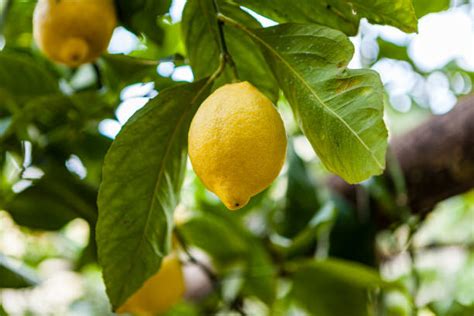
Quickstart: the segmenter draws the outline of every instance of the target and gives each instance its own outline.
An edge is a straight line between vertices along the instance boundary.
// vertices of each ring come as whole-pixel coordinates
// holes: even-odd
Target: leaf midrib
[[[370,157],[375,161],[379,168],[383,169],[383,166],[378,160],[368,146],[348,123],[334,111],[325,103],[323,101],[316,92],[292,66],[275,50],[267,43],[253,32],[248,29],[248,34],[251,34],[252,37],[257,40],[269,50],[273,54],[294,74],[296,78],[300,80],[303,84],[320,103],[325,109],[337,119],[350,131],[364,148],[370,153]]]
[[[148,230],[150,219],[154,209],[155,201],[156,201],[155,196],[162,178],[164,170],[164,166],[168,163],[165,161],[167,161],[173,142],[182,123],[184,118],[188,115],[188,112],[192,109],[194,104],[199,97],[201,93],[205,90],[208,84],[206,83],[198,92],[191,102],[189,107],[184,111],[182,113],[170,138],[168,143],[161,163],[161,167],[157,176],[157,180],[154,187],[152,200],[148,208],[148,214],[145,222],[144,229],[142,234],[138,245],[134,254],[134,258],[136,258],[142,247],[143,243],[145,239],[146,231]],[[134,269],[136,260],[132,260],[132,263],[128,271],[129,276]],[[120,293],[120,297],[124,296],[123,295],[123,291],[124,287],[122,285]]]

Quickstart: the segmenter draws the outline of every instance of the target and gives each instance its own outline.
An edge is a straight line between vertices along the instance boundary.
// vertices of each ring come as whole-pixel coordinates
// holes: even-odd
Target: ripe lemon
[[[146,281],[142,287],[128,299],[126,303],[117,310],[118,313],[132,313],[141,316],[150,316],[164,313],[180,300],[184,294],[185,290],[185,283],[181,264],[176,255],[172,254],[163,259],[162,265],[159,272]]]
[[[238,209],[246,205],[251,197],[267,188],[279,174],[285,160],[287,140],[282,119],[270,100],[248,82],[241,82],[226,85],[221,87],[214,92],[203,102],[193,119],[190,128],[188,137],[189,155],[195,172],[207,188],[218,196],[228,209],[233,210]]]
[[[101,53],[106,50],[113,31],[116,25],[116,14],[113,0],[39,0],[36,6],[33,19],[33,34],[36,42],[41,51],[52,60],[73,67],[93,61],[99,57]]]

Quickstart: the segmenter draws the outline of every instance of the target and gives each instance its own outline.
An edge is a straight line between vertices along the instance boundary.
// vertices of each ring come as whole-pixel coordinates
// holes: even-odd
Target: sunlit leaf
[[[417,30],[417,21],[411,0],[354,0],[350,1],[340,0],[330,0],[324,1],[302,0],[295,1],[287,0],[262,0],[258,1],[244,0],[237,0],[238,3],[247,7],[263,15],[280,22],[316,23],[340,30],[349,35],[356,35],[358,28],[360,19],[365,17],[372,23],[391,25],[397,27],[406,32],[413,32]]]
[[[383,119],[383,88],[379,77],[376,72],[369,70],[350,70],[346,68],[353,54],[352,44],[344,34],[328,28],[316,25],[283,24],[274,27],[247,32],[256,42],[260,44],[268,62],[295,114],[301,128],[327,169],[337,174],[350,183],[360,182],[373,175],[382,173],[385,166],[385,155],[387,144],[387,131]]]

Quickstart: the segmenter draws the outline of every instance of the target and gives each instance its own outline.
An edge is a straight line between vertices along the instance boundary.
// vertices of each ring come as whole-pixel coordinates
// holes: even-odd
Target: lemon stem
[[[217,18],[218,33],[219,37],[219,46],[221,58],[224,62],[230,66],[232,70],[233,82],[239,82],[239,77],[236,65],[231,55],[228,50],[226,42],[225,37],[223,26],[224,26],[224,22]],[[217,1],[218,0],[213,0],[213,6],[216,13],[216,17],[220,17],[218,16],[221,15]]]

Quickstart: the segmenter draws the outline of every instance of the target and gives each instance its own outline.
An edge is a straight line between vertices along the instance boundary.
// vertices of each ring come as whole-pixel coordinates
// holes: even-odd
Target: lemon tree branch
[[[236,81],[239,77],[235,63],[231,55],[228,50],[225,38],[224,29],[223,30],[224,22],[218,18],[217,22],[218,26],[219,41],[219,45],[221,57],[224,61],[227,64],[231,67],[234,81],[235,79]],[[217,18],[220,14],[221,15],[217,1],[218,0],[212,0],[213,5]]]

